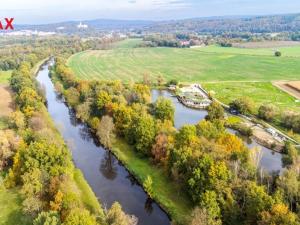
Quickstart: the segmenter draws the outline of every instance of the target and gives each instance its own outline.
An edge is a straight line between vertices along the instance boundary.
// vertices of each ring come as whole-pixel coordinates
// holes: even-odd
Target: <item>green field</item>
[[[0,84],[8,84],[10,76],[11,76],[12,71],[10,70],[8,71],[0,71]]]
[[[257,107],[263,104],[271,103],[275,105],[283,111],[286,110],[291,110],[300,111],[300,102],[296,102],[296,99],[288,94],[282,91],[268,82],[224,82],[222,83],[203,83],[203,87],[208,91],[212,91],[215,92],[214,98],[215,97],[226,104],[228,104],[233,100],[239,97],[245,96],[249,97],[255,101]]]
[[[102,50],[81,52],[70,57],[67,63],[80,79],[102,79],[106,80],[117,79],[125,81],[141,81],[144,74],[149,74],[154,80],[158,75],[162,75],[166,80],[175,79],[184,82],[219,81],[261,81],[286,80],[296,80],[300,78],[300,57],[279,57],[260,55],[251,55],[253,51],[268,51],[263,49],[246,49],[224,48],[213,46],[205,48],[190,49],[168,48],[132,48],[139,40],[127,40],[118,45],[123,47],[110,50]],[[237,51],[229,54],[220,51]],[[293,47],[295,52],[300,49],[299,47]],[[217,50],[220,52],[213,52]],[[246,52],[242,54],[239,52]]]
[[[206,47],[196,49],[201,52],[217,53],[232,54],[252,55],[255,56],[274,56],[274,48],[249,48],[225,47],[221,47],[214,45]],[[282,53],[282,57],[300,57],[300,46],[295,46],[291,47],[276,47],[276,50],[278,50]]]

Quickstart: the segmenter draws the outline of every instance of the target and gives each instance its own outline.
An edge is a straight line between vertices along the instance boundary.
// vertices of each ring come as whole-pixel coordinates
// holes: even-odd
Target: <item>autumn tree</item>
[[[111,97],[108,93],[108,92],[101,90],[97,95],[97,106],[99,110],[102,110],[105,106],[107,103],[111,102]]]
[[[163,133],[161,133],[156,136],[154,145],[152,147],[151,153],[155,163],[167,163],[169,155],[169,148],[168,143],[169,145],[169,139],[167,135]]]
[[[113,134],[114,126],[113,119],[109,116],[103,116],[97,129],[97,135],[100,139],[100,142],[107,148],[111,148],[112,146],[111,139]]]
[[[121,205],[117,202],[114,202],[110,209],[108,210],[106,218],[106,221],[108,225],[132,225],[137,224],[137,220],[136,218],[125,214],[122,209]]]
[[[260,213],[261,218],[258,222],[258,225],[299,225],[300,223],[299,218],[298,220],[297,215],[290,211],[289,210],[287,206],[281,203],[273,205],[270,211],[264,211]]]

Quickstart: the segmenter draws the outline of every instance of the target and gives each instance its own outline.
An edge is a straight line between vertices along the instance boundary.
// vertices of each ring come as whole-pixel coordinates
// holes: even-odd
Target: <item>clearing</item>
[[[11,73],[11,71],[0,71],[0,97],[1,95],[0,102],[0,129],[2,129],[6,127],[7,123],[7,118],[10,114],[13,111],[14,107],[12,96],[12,93],[9,87],[8,83]]]

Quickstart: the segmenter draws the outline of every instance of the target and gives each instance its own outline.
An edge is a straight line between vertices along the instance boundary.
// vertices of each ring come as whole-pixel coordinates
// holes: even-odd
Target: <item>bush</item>
[[[274,55],[277,57],[281,57],[282,53],[279,51],[275,51]]]

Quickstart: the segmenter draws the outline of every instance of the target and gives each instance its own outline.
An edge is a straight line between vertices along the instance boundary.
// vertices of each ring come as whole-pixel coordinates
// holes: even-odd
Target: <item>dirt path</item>
[[[8,85],[1,85],[0,83],[0,117],[9,116],[9,114],[13,111],[14,107],[12,96],[12,94],[11,90],[10,90]]]
[[[278,82],[273,82],[272,84],[282,90],[291,95],[299,100],[300,100],[300,90],[298,90],[295,88],[293,88],[293,83],[299,83],[299,81],[290,82],[284,81],[276,81]]]

